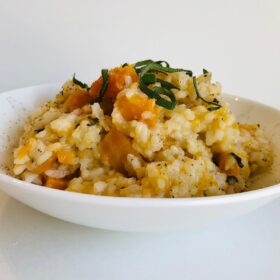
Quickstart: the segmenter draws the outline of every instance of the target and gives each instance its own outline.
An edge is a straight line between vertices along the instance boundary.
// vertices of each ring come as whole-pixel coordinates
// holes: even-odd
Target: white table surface
[[[214,79],[222,83],[225,91],[280,107],[280,30],[279,1],[154,1],[74,1],[0,0],[0,91],[31,85],[66,80],[76,71],[78,78],[88,81],[95,79],[101,67],[109,67],[127,61],[133,61],[146,58],[163,58],[176,65],[193,69],[197,72],[204,67],[214,72]],[[0,192],[0,280],[63,279],[173,279],[255,279],[280,280],[280,199],[240,218],[213,225],[203,230],[163,234],[132,234],[97,230],[70,224],[42,214],[20,203]]]

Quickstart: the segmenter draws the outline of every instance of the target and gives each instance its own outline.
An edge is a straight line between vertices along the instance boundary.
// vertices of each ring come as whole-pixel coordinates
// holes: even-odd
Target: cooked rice
[[[66,82],[54,101],[48,103],[34,113],[27,123],[18,147],[14,152],[14,174],[20,179],[44,186],[78,192],[100,195],[136,197],[167,197],[171,198],[209,196],[242,192],[247,190],[246,182],[252,174],[260,172],[272,164],[272,155],[270,144],[259,125],[238,123],[228,104],[222,100],[220,83],[211,83],[211,73],[205,73],[197,78],[199,92],[205,100],[218,100],[221,108],[211,111],[208,104],[197,97],[191,77],[184,72],[177,72],[164,75],[158,73],[159,77],[175,85],[179,89],[172,89],[177,101],[176,106],[172,111],[160,106],[151,99],[148,107],[132,119],[127,116],[134,107],[121,107],[123,103],[135,99],[147,102],[147,95],[139,89],[139,83],[129,75],[125,76],[123,85],[113,101],[108,102],[113,104],[112,111],[106,109],[106,104],[100,103],[87,104],[73,110],[69,110],[69,97],[77,93],[89,95],[90,91],[71,81]]]

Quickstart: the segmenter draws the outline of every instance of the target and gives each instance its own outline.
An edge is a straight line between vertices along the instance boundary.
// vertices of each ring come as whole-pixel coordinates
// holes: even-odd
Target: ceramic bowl
[[[250,123],[261,123],[268,137],[271,139],[275,156],[272,168],[267,172],[255,178],[255,186],[259,189],[243,193],[211,197],[170,199],[154,198],[121,198],[90,195],[57,190],[47,188],[24,182],[10,176],[6,167],[11,164],[12,150],[17,143],[26,117],[36,108],[52,98],[60,89],[60,85],[53,84],[26,88],[7,92],[0,94],[0,105],[1,109],[0,128],[0,189],[21,202],[37,210],[60,219],[74,223],[91,227],[121,231],[149,232],[154,231],[171,231],[183,229],[192,229],[210,224],[219,221],[239,216],[270,202],[280,196],[280,155],[280,111],[259,103],[235,96],[225,95],[225,99],[231,104],[232,111],[236,114],[238,120]]]

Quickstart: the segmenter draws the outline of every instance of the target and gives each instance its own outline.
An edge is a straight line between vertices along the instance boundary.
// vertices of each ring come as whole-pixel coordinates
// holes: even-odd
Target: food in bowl
[[[144,60],[133,64],[124,64],[111,70],[103,69],[100,77],[89,86],[74,78],[65,83],[55,99],[45,104],[30,117],[25,126],[25,130],[14,153],[13,173],[18,179],[46,187],[69,191],[100,195],[130,197],[164,197],[171,198],[208,196],[238,193],[248,190],[248,181],[251,176],[267,169],[272,163],[273,158],[270,143],[259,125],[238,123],[226,102],[221,98],[221,84],[211,82],[212,74],[204,69],[202,74],[197,77],[190,70],[173,68],[165,61]]]

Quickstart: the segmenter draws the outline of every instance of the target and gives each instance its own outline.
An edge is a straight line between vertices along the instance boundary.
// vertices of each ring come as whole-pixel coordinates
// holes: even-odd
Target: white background
[[[193,69],[197,74],[203,67],[214,72],[214,79],[222,83],[224,91],[264,102],[280,108],[280,2],[276,0],[260,1],[181,1],[177,0],[167,1],[122,1],[24,0],[0,0],[0,91],[26,86],[68,80],[75,71],[78,78],[90,82],[98,77],[100,69],[147,58],[165,59],[173,65]],[[280,200],[240,218],[215,225],[203,230],[168,234],[136,234],[116,233],[90,229],[62,222],[39,213],[0,193],[0,280],[31,279],[208,279],[280,279]]]

